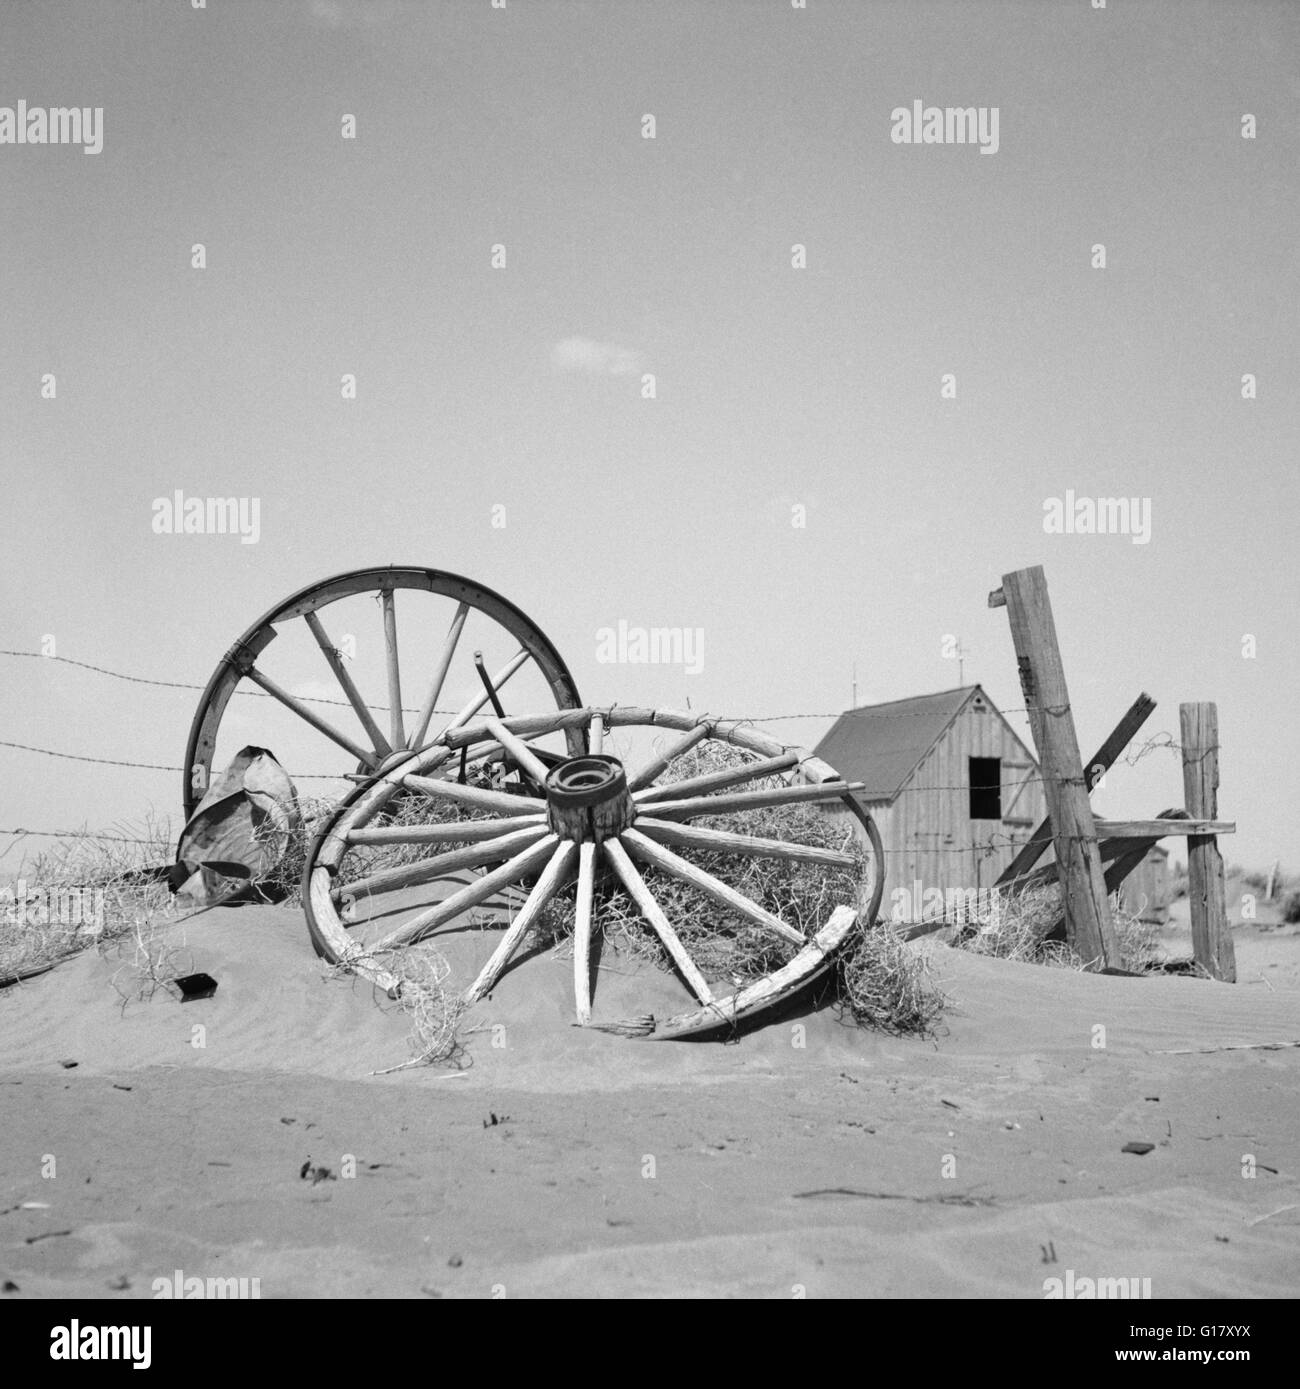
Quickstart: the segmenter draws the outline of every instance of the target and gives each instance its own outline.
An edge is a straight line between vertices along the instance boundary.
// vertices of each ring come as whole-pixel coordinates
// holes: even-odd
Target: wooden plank
[[[1098,835],[1113,838],[1126,839],[1149,839],[1156,840],[1168,836],[1210,836],[1235,833],[1236,822],[1190,819],[1156,819],[1141,821],[1114,821],[1095,819],[1094,824]]]
[[[1104,866],[1104,879],[1108,895],[1117,892],[1129,876],[1140,867],[1150,849],[1157,841],[1153,839],[1105,839],[1100,842],[1099,849]],[[1061,916],[1046,933],[1044,938],[1048,940],[1066,940],[1065,916]],[[1052,870],[1050,866],[1036,871],[1044,875],[1042,881],[1047,881]]]
[[[1099,841],[1098,850],[1104,869],[1124,857],[1136,848],[1141,847],[1143,856],[1156,841],[1125,838],[1104,838]],[[1011,884],[1000,885],[1008,888],[1013,887],[1016,893],[1028,891],[1057,880],[1056,863],[1048,863],[1032,870]]]
[[[1068,939],[1088,968],[1098,970],[1117,964],[1119,953],[1109,908],[1095,830],[1044,571],[1040,565],[1003,575],[1003,588],[1024,697],[1043,775],[1065,908]]]
[[[1117,759],[1156,706],[1156,702],[1144,692],[1140,694],[1088,763],[1086,776],[1089,793]],[[999,877],[996,885],[1002,885],[1027,874],[1051,843],[1051,816],[1043,819],[1030,838]]]
[[[1235,952],[1227,921],[1223,859],[1213,834],[1193,835],[1188,842],[1189,897],[1194,959],[1216,979],[1236,983]],[[1185,805],[1192,819],[1214,821],[1217,816],[1217,794],[1219,783],[1219,748],[1217,706],[1213,703],[1184,703],[1180,705],[1180,718]]]

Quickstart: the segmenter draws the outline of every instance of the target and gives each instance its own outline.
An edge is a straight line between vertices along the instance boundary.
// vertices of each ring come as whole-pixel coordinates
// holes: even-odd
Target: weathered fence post
[[[1068,940],[1089,968],[1100,969],[1120,964],[1096,836],[1044,572],[1041,565],[1004,575],[1001,589],[989,595],[989,606],[1007,606],[1022,688],[1042,772],[1061,887]]]
[[[1194,961],[1205,967],[1214,979],[1236,983],[1235,951],[1227,922],[1223,860],[1214,835],[1191,836],[1188,840],[1189,897]],[[1219,779],[1219,751],[1217,707],[1214,703],[1185,703],[1180,705],[1182,763],[1186,808],[1192,819],[1216,820]]]
[[[1087,765],[1085,778],[1088,791],[1092,790],[1126,748],[1134,735],[1156,707],[1156,702],[1144,691],[1138,697]],[[1047,816],[1040,824],[999,877],[996,885],[1010,884],[1031,870],[1051,842],[1051,817]]]

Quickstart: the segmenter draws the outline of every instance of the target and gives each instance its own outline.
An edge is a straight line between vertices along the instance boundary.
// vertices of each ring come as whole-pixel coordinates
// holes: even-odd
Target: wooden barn
[[[882,914],[906,921],[935,917],[936,889],[948,904],[990,888],[1047,811],[1037,760],[979,685],[850,710],[839,717],[815,751],[849,781],[866,783],[861,799],[876,820],[885,847],[887,882]]]

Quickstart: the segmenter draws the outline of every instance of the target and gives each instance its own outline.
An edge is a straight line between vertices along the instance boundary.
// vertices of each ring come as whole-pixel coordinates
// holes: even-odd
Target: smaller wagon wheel
[[[446,571],[410,566],[388,566],[348,571],[303,588],[259,618],[227,651],[208,682],[192,721],[185,760],[183,803],[187,820],[207,790],[215,764],[249,742],[268,745],[284,760],[278,739],[287,738],[298,758],[314,759],[314,765],[291,769],[329,779],[328,766],[338,765],[338,779],[372,775],[429,743],[445,728],[466,723],[485,706],[501,712],[501,691],[508,681],[525,708],[538,706],[549,696],[560,709],[580,705],[574,680],[560,654],[539,627],[516,606],[487,587]],[[368,702],[337,643],[345,623],[355,625],[373,658],[368,672],[372,693],[387,703]],[[255,721],[246,705],[230,705],[235,694],[263,694]],[[322,679],[325,695],[294,693]],[[437,711],[444,692],[454,696],[454,710]],[[242,728],[218,743],[224,721]],[[402,593],[402,649],[399,653],[398,590]],[[404,688],[422,703],[403,707]],[[581,752],[580,734],[575,732],[568,751]]]
[[[591,949],[596,888],[601,879],[621,884],[659,940],[699,1007],[655,1025],[657,1039],[713,1030],[775,1005],[823,972],[856,925],[875,925],[884,888],[883,851],[874,820],[855,798],[862,786],[846,783],[826,762],[754,730],[681,713],[614,707],[501,719],[489,718],[445,731],[435,742],[354,791],[324,824],[308,852],[302,891],[308,924],[317,952],[397,995],[401,980],[392,971],[393,953],[441,929],[463,926],[475,910],[504,891],[523,893],[507,929],[463,997],[470,1004],[488,995],[545,907],[576,878],[574,917],[574,989],[578,1024],[592,1022]],[[660,877],[682,884],[797,951],[784,965],[722,999],[716,996],[655,894]],[[693,860],[702,854],[780,859],[861,872],[855,888],[811,937]],[[836,806],[848,809],[865,830],[866,859],[828,847],[695,825],[699,817],[740,815],[791,806]],[[682,735],[633,773],[602,749],[608,728],[670,729]],[[473,748],[480,759],[499,754],[531,780],[506,791],[445,778]],[[662,780],[675,762],[707,739],[759,756],[752,760],[677,781]],[[416,824],[374,824],[395,796],[414,793],[474,817]],[[388,929],[376,936],[372,922],[358,923],[349,907],[415,886],[449,885],[440,901],[377,910]],[[422,846],[428,856],[354,876],[342,871],[346,858],[385,846]],[[590,752],[547,764],[529,741],[576,730],[589,740]],[[780,777],[776,786],[746,790],[746,783]]]

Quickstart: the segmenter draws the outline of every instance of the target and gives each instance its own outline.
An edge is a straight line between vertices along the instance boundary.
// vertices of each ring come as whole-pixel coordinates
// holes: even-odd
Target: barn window
[[[1001,761],[997,758],[970,757],[969,762],[969,815],[972,820],[1001,820]]]

